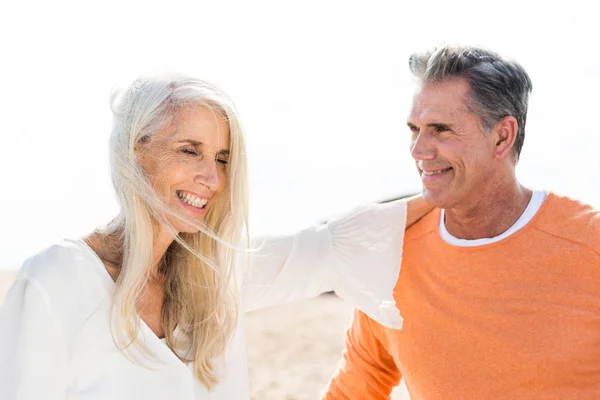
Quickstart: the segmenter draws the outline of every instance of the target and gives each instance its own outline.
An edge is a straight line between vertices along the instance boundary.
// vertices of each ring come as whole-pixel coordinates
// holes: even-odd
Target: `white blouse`
[[[244,316],[241,312],[236,332],[221,360],[216,360],[222,380],[210,393],[193,375],[191,370],[142,321],[139,338],[152,352],[153,358],[138,354],[136,363],[118,350],[113,341],[110,329],[111,294],[114,284],[97,255],[81,240],[66,240],[41,252],[25,261],[0,310],[0,398],[4,400],[131,399],[248,400],[249,396],[244,330]],[[391,328],[401,328],[402,320],[391,295],[399,274],[406,217],[406,204],[403,200],[384,204],[365,205],[322,226],[306,229],[292,236],[264,239],[250,254],[250,265],[242,266],[241,303],[245,311],[315,296],[330,289],[380,323]]]

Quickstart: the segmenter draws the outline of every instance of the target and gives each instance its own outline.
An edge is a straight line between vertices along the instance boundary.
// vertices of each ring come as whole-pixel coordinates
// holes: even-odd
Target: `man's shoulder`
[[[432,233],[438,232],[440,217],[441,210],[437,208],[430,212],[422,218],[407,229],[405,235],[405,242],[407,242],[420,239]]]
[[[586,246],[600,255],[600,210],[590,205],[569,197],[560,195],[553,193],[549,193],[539,213],[539,218],[535,218],[533,223],[536,228],[556,237]]]

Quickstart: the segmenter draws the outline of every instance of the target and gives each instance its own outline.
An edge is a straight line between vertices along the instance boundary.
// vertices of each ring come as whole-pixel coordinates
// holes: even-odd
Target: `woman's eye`
[[[216,159],[217,163],[224,165],[227,165],[228,164],[228,160],[226,159]]]

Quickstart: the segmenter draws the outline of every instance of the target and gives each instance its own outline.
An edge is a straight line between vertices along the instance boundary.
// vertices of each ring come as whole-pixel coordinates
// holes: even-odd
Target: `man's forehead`
[[[417,120],[426,120],[444,118],[450,118],[466,112],[466,93],[469,88],[459,84],[457,85],[452,82],[442,82],[440,83],[432,83],[424,85],[415,92],[413,97],[411,109],[409,115],[409,123],[412,119]]]
[[[420,121],[427,122],[435,120],[442,120],[454,118],[465,113],[465,109],[464,104],[458,103],[459,104],[445,102],[438,99],[434,99],[430,101],[428,100],[414,101],[408,117],[409,122],[418,122]]]

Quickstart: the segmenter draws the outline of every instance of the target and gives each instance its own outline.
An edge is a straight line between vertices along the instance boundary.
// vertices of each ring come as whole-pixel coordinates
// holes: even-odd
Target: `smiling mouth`
[[[180,191],[176,192],[180,200],[187,204],[199,209],[204,209],[206,205],[208,200],[206,199],[200,198],[189,193],[184,193]]]
[[[445,172],[449,171],[453,168],[452,167],[448,167],[448,168],[441,169],[433,171],[421,171],[423,175],[428,176],[432,176],[444,173]]]

